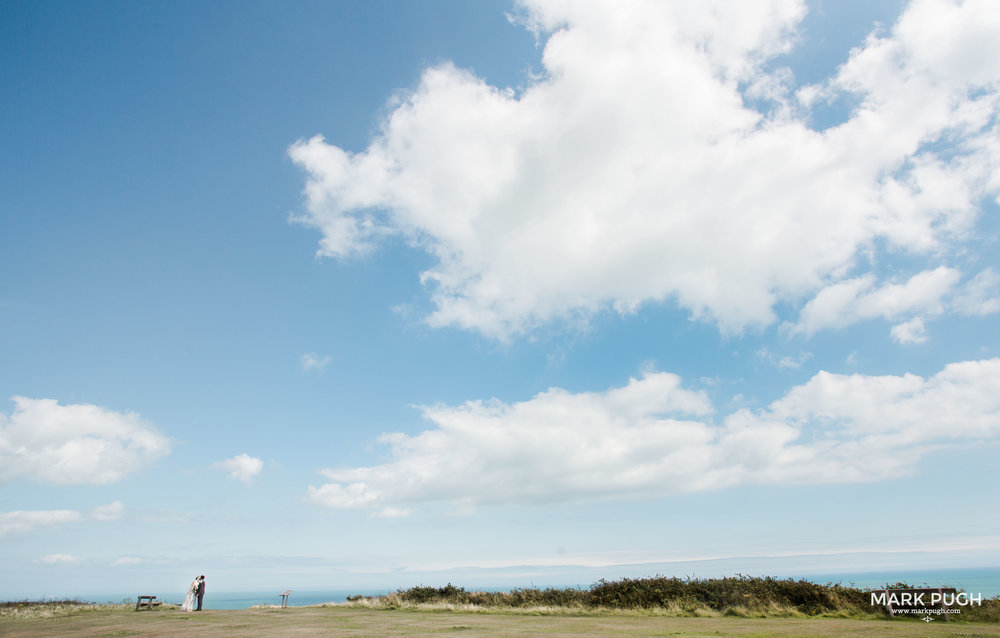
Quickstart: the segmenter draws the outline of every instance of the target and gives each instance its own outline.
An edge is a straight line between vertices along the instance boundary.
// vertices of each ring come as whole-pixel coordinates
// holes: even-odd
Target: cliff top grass
[[[904,614],[891,615],[883,606],[873,605],[870,590],[836,584],[818,584],[802,580],[738,576],[714,579],[684,579],[660,576],[612,581],[600,580],[588,589],[558,588],[521,588],[506,592],[470,591],[450,584],[440,588],[420,586],[377,597],[348,597],[348,603],[358,606],[387,609],[404,608],[445,608],[469,610],[532,610],[538,613],[590,613],[625,612],[678,616],[786,617],[791,618],[830,617],[866,619],[887,618],[904,618]],[[960,613],[949,614],[949,620],[980,622],[1000,622],[1000,598],[985,599],[979,604],[961,606]],[[912,585],[897,583],[886,587],[892,589],[912,589]]]

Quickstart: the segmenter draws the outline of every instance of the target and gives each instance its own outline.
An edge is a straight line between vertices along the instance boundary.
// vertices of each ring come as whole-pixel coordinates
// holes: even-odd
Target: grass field
[[[769,636],[884,636],[900,638],[934,636],[965,638],[1000,636],[1000,625],[993,623],[947,622],[941,619],[926,623],[914,619],[790,618],[676,617],[631,612],[567,613],[544,614],[527,610],[508,610],[488,613],[459,610],[369,609],[346,605],[280,609],[214,610],[186,614],[174,608],[135,611],[125,606],[67,609],[49,616],[29,613],[0,616],[0,636],[33,638],[141,636],[199,638],[265,636],[544,636],[581,638],[603,636],[744,636],[758,638]]]

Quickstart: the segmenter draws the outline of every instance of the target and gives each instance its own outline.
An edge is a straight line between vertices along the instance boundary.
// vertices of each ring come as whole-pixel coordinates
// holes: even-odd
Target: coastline
[[[983,567],[979,568],[919,570],[884,570],[868,572],[852,572],[791,575],[784,574],[772,575],[778,579],[803,580],[821,585],[834,584],[862,589],[872,589],[903,582],[913,586],[948,586],[989,598],[1000,596],[1000,567]],[[312,588],[293,589],[287,604],[292,607],[302,607],[327,603],[341,603],[346,601],[348,596],[373,596],[386,595],[406,586],[339,588],[334,589]],[[256,605],[280,605],[280,589],[267,590],[259,589],[214,592],[209,588],[205,600],[206,608],[224,610],[247,609]],[[87,602],[108,603],[134,602],[138,593],[151,593],[164,603],[180,605],[184,592],[173,593],[161,591],[119,592],[39,597],[51,599],[71,598]],[[586,589],[593,583],[530,583],[516,586],[504,585],[467,585],[454,581],[455,586],[462,586],[471,591],[485,591],[506,592],[521,588],[531,587],[563,589]],[[443,586],[444,582],[428,582],[423,584]]]

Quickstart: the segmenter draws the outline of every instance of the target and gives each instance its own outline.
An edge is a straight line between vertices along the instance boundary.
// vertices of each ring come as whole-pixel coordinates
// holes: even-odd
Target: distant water
[[[820,574],[803,576],[804,580],[821,584],[833,583],[865,589],[883,587],[901,582],[916,587],[954,587],[971,594],[982,594],[985,599],[1000,596],[1000,567],[948,570],[947,569],[912,571],[884,571],[861,573]]]
[[[206,594],[204,605],[216,609],[244,609],[258,604],[273,605],[280,605],[281,601],[280,592],[270,591],[220,593],[210,597]],[[383,595],[396,590],[334,590],[298,591],[293,590],[288,599],[288,606],[306,606],[332,602],[334,603],[345,602],[348,596],[374,596]]]
[[[878,588],[902,582],[915,587],[955,587],[973,595],[981,593],[984,599],[1000,596],[1000,567],[987,568],[940,570],[858,572],[802,575],[775,574],[775,578],[786,578],[801,579],[820,584],[834,583],[864,589]],[[208,590],[203,605],[208,609],[246,609],[259,604],[280,605],[280,591],[216,592]],[[293,590],[288,601],[289,606],[302,606],[344,602],[348,596],[357,595],[371,596],[384,595],[399,588],[383,589]],[[80,600],[102,603],[106,602],[135,601],[135,595],[102,595],[98,596],[80,596]],[[510,591],[514,587],[465,586],[467,590],[499,591]],[[183,598],[182,592],[174,596],[164,595],[158,598],[167,603],[180,604]],[[535,584],[539,587],[564,587],[560,585]],[[464,586],[459,582],[453,582],[457,586]],[[577,584],[565,587],[579,587]]]
[[[203,601],[203,609],[246,609],[260,604],[267,605],[281,605],[280,591],[215,592],[208,590]],[[355,590],[336,590],[292,591],[288,600],[288,606],[306,606],[334,602],[345,602],[348,596],[362,595],[367,596],[383,595],[395,590],[380,590],[359,589]],[[106,594],[104,595],[78,597],[81,601],[101,603],[135,602],[136,595],[124,595]],[[158,595],[157,600],[165,603],[179,605],[184,597],[183,592],[175,595]]]

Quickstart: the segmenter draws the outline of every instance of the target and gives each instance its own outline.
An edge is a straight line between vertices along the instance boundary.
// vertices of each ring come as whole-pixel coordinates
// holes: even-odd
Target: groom
[[[197,598],[197,607],[196,611],[202,611],[202,604],[205,591],[205,576],[201,575],[198,579],[198,585],[196,594]]]

